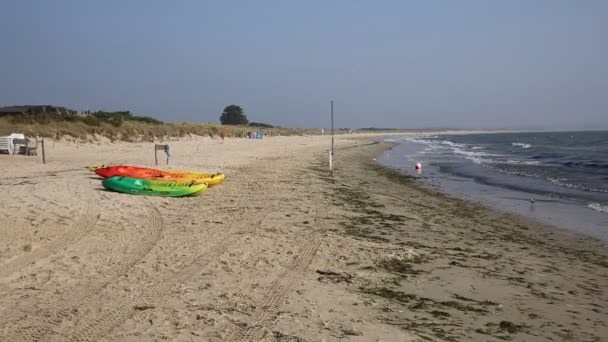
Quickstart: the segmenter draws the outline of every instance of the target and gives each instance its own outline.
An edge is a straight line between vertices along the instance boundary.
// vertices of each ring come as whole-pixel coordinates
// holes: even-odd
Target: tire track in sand
[[[35,263],[40,260],[54,254],[59,250],[62,250],[71,244],[78,241],[90,232],[97,222],[99,217],[97,209],[98,205],[98,195],[87,187],[84,193],[86,198],[85,203],[80,212],[80,217],[70,225],[71,230],[63,226],[52,225],[53,232],[58,231],[58,237],[50,242],[22,256],[15,257],[4,264],[0,266],[0,277],[6,278],[13,273]]]
[[[263,338],[267,327],[271,320],[276,315],[278,303],[290,292],[296,279],[306,270],[312,261],[321,243],[320,234],[316,232],[310,236],[294,258],[291,264],[273,283],[266,297],[261,304],[256,305],[257,310],[251,315],[252,318],[244,325],[232,325],[227,334],[226,339],[230,341],[257,341]]]
[[[77,326],[75,330],[68,336],[66,340],[71,341],[93,341],[102,337],[116,327],[122,324],[135,313],[136,307],[145,305],[169,293],[173,287],[189,279],[195,275],[201,273],[207,265],[211,263],[228,250],[228,247],[244,237],[248,232],[258,227],[269,213],[269,212],[254,211],[250,218],[239,223],[239,227],[234,229],[224,237],[215,245],[205,252],[185,262],[185,266],[175,274],[148,286],[140,286],[140,296],[125,299],[116,306],[106,309],[98,317],[90,318]]]
[[[60,301],[54,308],[52,312],[39,312],[33,323],[29,322],[19,321],[6,338],[10,341],[38,341],[43,337],[54,332],[53,328],[59,325],[65,320],[76,313],[79,306],[90,301],[117,278],[125,274],[136,264],[148,254],[156,245],[161,236],[164,226],[162,217],[158,209],[146,198],[141,198],[142,205],[148,208],[145,225],[147,234],[142,237],[137,237],[133,240],[142,241],[137,246],[132,253],[123,258],[121,262],[105,280],[98,283],[75,288],[65,291],[68,295]]]
[[[7,177],[3,177],[2,180],[6,180],[27,179],[38,178],[51,177],[55,176],[60,173],[62,174],[66,173],[77,172],[81,172],[84,170],[81,168],[72,168],[68,169],[62,169],[47,171],[40,172],[38,171],[36,172],[32,172],[32,173],[25,176]],[[30,171],[28,170],[26,169],[26,171]]]
[[[229,327],[225,337],[227,341],[257,341],[263,338],[269,325],[276,314],[278,310],[278,305],[292,289],[295,282],[300,275],[304,273],[314,258],[321,243],[321,237],[320,218],[325,217],[329,209],[325,204],[319,207],[324,214],[317,212],[314,216],[315,228],[312,234],[305,238],[306,242],[297,252],[291,263],[281,275],[274,281],[262,302],[255,306],[256,310],[252,313],[249,320],[242,325],[233,324]]]
[[[11,198],[11,203],[20,203],[19,207],[10,207],[2,206],[1,210],[8,213],[0,222],[0,243],[10,243],[17,239],[22,239],[27,237],[32,234],[31,227],[31,222],[27,222],[25,217],[28,213],[28,208],[30,213],[38,209],[35,204],[23,207],[23,204],[29,201],[33,203],[37,202],[46,202],[52,199],[47,198],[42,198],[35,191],[39,182],[30,183],[8,184],[2,184],[8,187],[0,186],[0,191],[6,194],[7,198]],[[56,223],[47,225],[43,233],[51,236],[66,229],[65,225]],[[44,180],[46,186],[59,184],[61,180],[56,179]],[[62,186],[71,188],[69,183]],[[34,197],[35,201],[31,201],[31,197]]]

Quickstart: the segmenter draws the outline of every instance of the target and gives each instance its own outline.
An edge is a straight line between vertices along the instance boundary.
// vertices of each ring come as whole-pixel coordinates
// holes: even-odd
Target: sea
[[[404,174],[417,178],[423,185],[454,196],[473,201],[504,211],[522,215],[550,225],[603,240],[608,242],[608,131],[580,131],[576,132],[543,132],[431,135],[388,137],[381,140],[397,144],[376,159],[381,164],[395,169]],[[416,162],[422,165],[421,171],[415,169]]]

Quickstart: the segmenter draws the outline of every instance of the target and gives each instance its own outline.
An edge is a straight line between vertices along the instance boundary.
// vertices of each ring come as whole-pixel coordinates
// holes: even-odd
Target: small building
[[[20,115],[29,115],[48,114],[52,114],[69,116],[76,115],[77,111],[62,107],[57,107],[49,105],[25,105],[21,106],[12,106],[0,107],[0,117]]]

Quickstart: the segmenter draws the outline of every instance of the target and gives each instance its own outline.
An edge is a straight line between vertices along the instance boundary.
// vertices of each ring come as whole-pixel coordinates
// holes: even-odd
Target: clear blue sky
[[[63,105],[76,109],[126,110],[167,120],[217,121],[222,109],[231,103],[243,106],[250,120],[290,126],[319,127],[328,125],[329,99],[335,99],[338,127],[364,127],[371,126],[413,128],[436,127],[475,128],[608,128],[608,1],[602,0],[404,1],[48,1],[0,1],[0,105],[33,104]]]

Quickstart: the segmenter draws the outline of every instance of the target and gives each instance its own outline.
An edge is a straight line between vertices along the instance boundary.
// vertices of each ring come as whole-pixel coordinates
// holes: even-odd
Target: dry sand
[[[154,159],[152,144],[84,144],[47,142],[47,165],[41,165],[38,157],[0,156],[0,341],[138,341],[161,340],[194,341],[402,341],[431,340],[600,341],[608,336],[608,252],[599,243],[423,190],[410,181],[374,165],[370,158],[388,147],[348,135],[339,137],[335,176],[327,176],[328,137],[273,137],[259,140],[198,138],[171,142],[171,168],[224,172],[228,180],[200,197],[178,199],[141,197],[104,191],[98,178],[84,169],[85,165],[123,163],[152,166]]]

